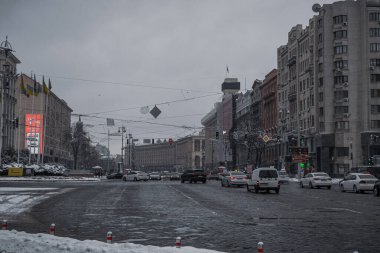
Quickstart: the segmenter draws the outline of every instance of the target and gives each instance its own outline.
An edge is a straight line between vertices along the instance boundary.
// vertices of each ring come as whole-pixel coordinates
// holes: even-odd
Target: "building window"
[[[376,98],[380,97],[380,89],[371,89],[371,98]]]
[[[347,121],[339,121],[335,122],[335,129],[338,130],[348,130],[349,128],[349,122]]]
[[[370,77],[371,82],[380,82],[380,74],[371,74]]]
[[[323,72],[323,63],[319,63],[318,66],[318,70],[319,72]]]
[[[339,16],[334,16],[333,19],[333,23],[336,24],[340,24],[344,22],[347,22],[347,15],[337,15]]]
[[[335,76],[334,79],[334,84],[342,84],[348,82],[348,76]]]
[[[380,105],[371,105],[371,113],[374,114],[380,114]]]
[[[319,109],[319,115],[322,116],[324,115],[324,109],[325,108],[321,107]]]
[[[347,38],[347,30],[341,30],[334,32],[334,39],[338,39]]]
[[[334,53],[337,54],[342,54],[347,53],[348,49],[348,46],[346,45],[338,45],[340,46],[335,46],[334,49]]]
[[[325,131],[325,126],[324,122],[320,122],[319,124],[320,130],[321,132]]]
[[[348,98],[348,91],[346,90],[342,90],[340,91],[336,91],[334,92],[334,96],[335,100],[340,100],[346,98]]]
[[[344,69],[348,68],[348,61],[346,60],[338,60],[340,61],[335,61],[334,64],[336,69]]]
[[[370,52],[380,52],[380,43],[370,43]]]
[[[347,113],[348,113],[349,110],[347,109],[349,109],[348,106],[336,106],[335,109],[335,114],[337,115],[341,115]]]
[[[338,157],[342,157],[349,156],[349,148],[347,147],[336,147],[336,156]]]
[[[319,101],[322,102],[323,102],[324,96],[323,92],[319,92]]]
[[[369,15],[369,21],[380,21],[380,12],[370,12]]]
[[[371,120],[371,128],[380,128],[380,120]]]
[[[318,35],[318,42],[321,43],[323,42],[323,37],[322,33]]]
[[[380,37],[380,28],[369,28],[369,36],[372,37]]]
[[[318,50],[318,56],[321,57],[323,56],[323,49],[321,48],[319,49]]]
[[[319,86],[323,86],[323,78],[319,78]]]
[[[380,59],[370,59],[370,66],[380,66]]]
[[[310,97],[310,106],[314,106],[314,94],[311,94]]]

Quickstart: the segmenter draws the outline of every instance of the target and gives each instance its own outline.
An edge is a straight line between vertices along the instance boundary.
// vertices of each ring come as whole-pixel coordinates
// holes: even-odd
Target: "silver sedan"
[[[236,172],[232,171],[232,172],[223,173],[222,176],[221,181],[221,185],[222,187],[226,186],[229,187],[234,185],[237,186],[245,186],[247,183],[247,175],[241,172]]]

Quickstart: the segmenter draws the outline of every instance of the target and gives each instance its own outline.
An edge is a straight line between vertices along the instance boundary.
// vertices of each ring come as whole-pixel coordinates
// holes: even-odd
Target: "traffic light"
[[[215,133],[215,137],[218,141],[219,137],[219,132],[217,130]]]
[[[371,157],[369,157],[368,162],[369,167],[370,166],[373,165],[373,158]]]
[[[299,163],[300,168],[305,168],[305,164],[306,163],[303,162]]]

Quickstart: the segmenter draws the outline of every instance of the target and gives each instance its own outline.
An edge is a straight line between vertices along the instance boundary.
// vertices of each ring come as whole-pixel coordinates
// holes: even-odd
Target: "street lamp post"
[[[122,138],[121,149],[121,166],[120,170],[121,173],[124,172],[124,155],[123,157],[124,149],[124,133],[126,132],[126,128],[123,126],[121,127],[119,127],[118,132],[121,133]]]

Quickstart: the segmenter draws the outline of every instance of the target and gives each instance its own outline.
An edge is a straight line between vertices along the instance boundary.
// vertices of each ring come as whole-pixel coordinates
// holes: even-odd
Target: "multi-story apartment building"
[[[278,97],[280,113],[278,123],[283,134],[281,155],[285,156],[288,145],[307,146],[312,159],[312,163],[320,170],[325,171],[333,175],[341,175],[348,172],[350,168],[362,165],[367,165],[370,157],[380,154],[380,123],[380,66],[380,3],[376,1],[357,0],[359,1],[341,1],[321,6],[316,5],[313,9],[318,14],[309,20],[309,25],[304,29],[299,25],[293,27],[289,34],[288,43],[278,49]]]
[[[32,161],[42,161],[42,155],[45,162],[56,162],[71,166],[73,160],[69,134],[71,130],[71,116],[72,110],[64,100],[59,98],[54,92],[50,91],[48,95],[43,92],[43,88],[41,84],[25,74],[23,74],[17,78],[16,87],[17,94],[32,90],[36,85],[36,95],[32,94],[28,96],[23,94],[17,102],[16,111],[19,116],[19,132],[16,134],[20,136],[17,142],[18,149],[29,149],[32,154]],[[21,79],[22,79],[25,91],[21,91]]]
[[[1,91],[0,97],[1,101],[0,106],[1,113],[0,120],[0,135],[1,133],[0,142],[0,152],[7,149],[14,148],[15,139],[16,135],[15,127],[14,123],[17,116],[17,113],[15,109],[16,103],[18,98],[18,94],[16,90],[16,84],[15,84],[17,69],[17,64],[21,63],[19,59],[12,53],[12,48],[7,40],[2,42],[0,48],[0,93]]]
[[[176,141],[176,164],[177,168],[186,169],[211,169],[205,167],[205,135],[203,131],[198,135],[190,136],[182,138]]]
[[[237,78],[226,78],[220,87],[223,93],[223,97],[221,102],[215,104],[215,106],[201,121],[205,127],[206,137],[206,154],[207,160],[206,164],[209,165],[208,161],[213,160],[215,154],[216,163],[210,163],[215,167],[218,165],[224,165],[228,167],[231,167],[236,164],[236,143],[233,139],[233,131],[235,130],[236,120],[236,102],[237,94],[240,89],[240,83]],[[215,125],[215,134],[210,133]],[[212,136],[216,137],[216,133],[218,137],[213,139]],[[211,155],[211,158],[208,156]]]
[[[248,146],[246,142],[246,137],[248,133],[248,129],[252,126],[251,113],[252,100],[251,97],[251,89],[242,94],[239,94],[236,100],[236,127],[235,134],[234,138],[236,142],[236,166],[242,169],[245,168],[249,163],[250,165],[252,159],[251,154],[248,154]]]
[[[205,145],[204,149],[205,153],[205,159],[204,166],[207,168],[213,169],[218,166],[217,162],[220,161],[217,150],[218,147],[217,142],[219,138],[219,132],[217,128],[217,113],[216,108],[218,108],[219,104],[220,103],[215,103],[214,108],[207,114],[201,119],[201,123],[204,127],[205,137]]]
[[[263,153],[262,161],[262,165],[278,165],[278,155],[277,134],[277,110],[278,112],[277,103],[277,70],[273,69],[268,73],[260,86],[259,85],[261,95],[262,113],[261,119],[262,121],[262,129],[266,135],[270,136],[271,140],[267,142],[267,146]]]

